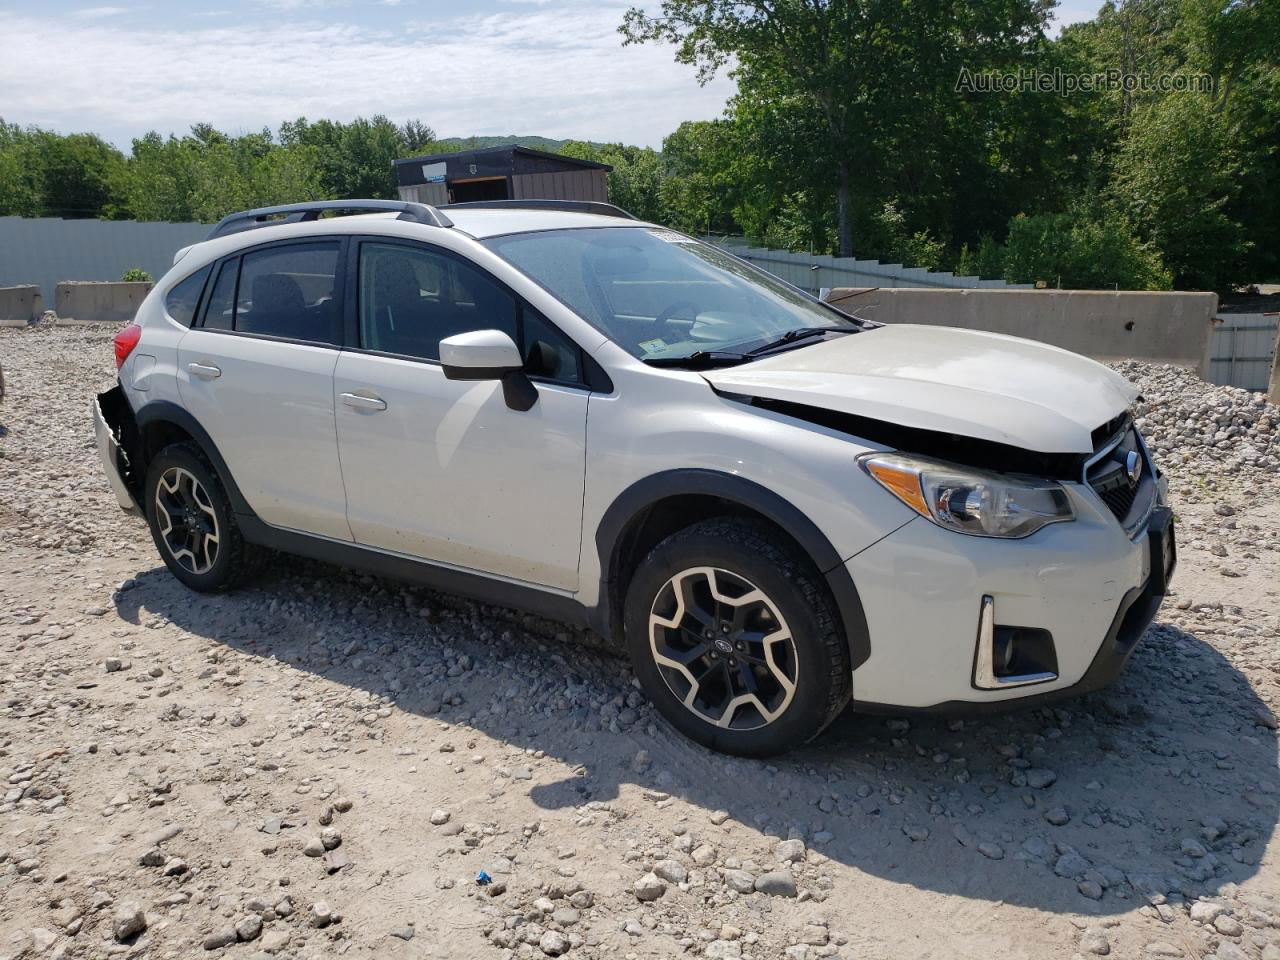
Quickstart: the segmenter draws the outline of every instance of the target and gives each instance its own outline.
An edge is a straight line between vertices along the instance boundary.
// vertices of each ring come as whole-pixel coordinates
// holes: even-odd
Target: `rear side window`
[[[207,302],[202,326],[208,329],[229,330],[233,329],[236,284],[240,258],[233,258],[222,263]]]
[[[205,266],[170,289],[165,299],[165,310],[170,317],[185,326],[191,326],[193,321],[207,280],[212,270],[212,266]]]
[[[337,241],[272,247],[242,255],[233,329],[239,332],[310,342],[337,343],[342,309],[335,298],[340,245]]]

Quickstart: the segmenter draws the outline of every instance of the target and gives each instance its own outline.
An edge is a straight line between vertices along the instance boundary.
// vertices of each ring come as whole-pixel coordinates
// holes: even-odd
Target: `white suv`
[[[625,643],[643,688],[673,725],[704,745],[740,755],[768,755],[814,738],[852,698],[857,709],[980,711],[1092,690],[1114,678],[1157,610],[1174,564],[1174,534],[1161,480],[1127,411],[1136,390],[1107,367],[1048,345],[959,329],[869,323],[843,314],[721,250],[601,204],[525,201],[433,207],[394,201],[334,201],[236,213],[180,255],[115,342],[120,383],[94,404],[99,448],[120,505],[145,515],[165,564],[189,588],[213,592],[244,581],[274,549],[350,565],[588,626]]]

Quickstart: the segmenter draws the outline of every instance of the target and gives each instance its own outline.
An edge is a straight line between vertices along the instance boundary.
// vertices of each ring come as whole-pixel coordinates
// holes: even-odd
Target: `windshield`
[[[741,354],[776,341],[794,331],[847,331],[861,329],[855,321],[717,248],[662,228],[607,227],[557,230],[494,237],[482,242],[638,358],[667,362],[718,351]]]

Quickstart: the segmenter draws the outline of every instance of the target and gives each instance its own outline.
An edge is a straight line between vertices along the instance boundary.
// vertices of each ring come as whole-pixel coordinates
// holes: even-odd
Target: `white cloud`
[[[96,7],[84,8],[74,11],[73,16],[84,19],[97,19],[118,16],[129,12],[128,8],[116,6],[100,6]]]
[[[150,129],[183,132],[200,120],[236,133],[298,117],[340,119],[383,112],[397,120],[418,117],[443,135],[534,134],[656,145],[683,120],[717,117],[734,86],[724,77],[700,88],[691,69],[674,63],[671,47],[622,45],[616,30],[626,7],[612,4],[561,8],[524,8],[411,26],[394,33],[338,23],[267,23],[174,30],[166,24],[128,30],[98,23],[91,26],[0,12],[0,35],[23,36],[31,49],[59,49],[61,67],[52,73],[31,72],[19,58],[0,58],[0,89],[24,110],[5,119],[66,130],[95,130],[120,145]]]

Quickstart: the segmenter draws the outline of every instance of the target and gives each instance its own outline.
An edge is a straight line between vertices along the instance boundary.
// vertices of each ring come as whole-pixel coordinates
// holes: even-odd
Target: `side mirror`
[[[507,333],[494,329],[466,332],[440,340],[440,358],[444,374],[449,380],[470,381],[501,380],[506,404],[516,411],[528,411],[537,400],[537,390],[523,371],[524,363],[518,347]]]

